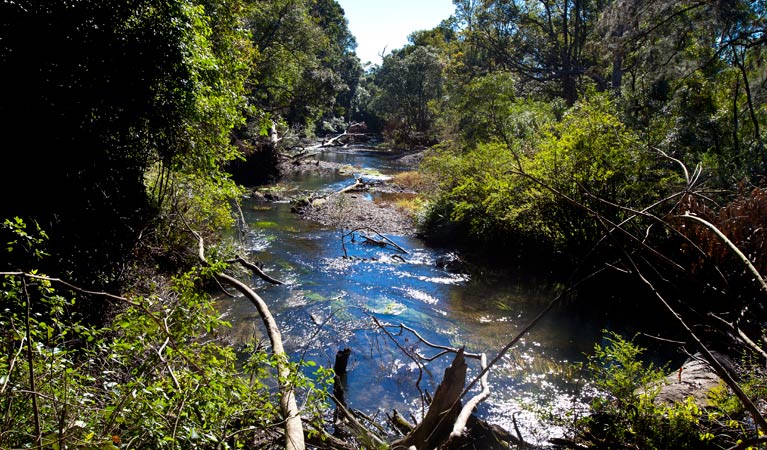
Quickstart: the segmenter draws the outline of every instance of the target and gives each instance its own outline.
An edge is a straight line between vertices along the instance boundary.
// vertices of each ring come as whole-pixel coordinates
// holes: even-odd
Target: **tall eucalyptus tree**
[[[502,70],[518,74],[522,87],[532,92],[558,95],[571,104],[577,99],[579,89],[587,79],[604,88],[606,83],[601,74],[592,70],[596,59],[588,45],[590,34],[606,2],[598,0],[455,0],[457,18],[463,29],[467,48],[466,57],[469,65],[485,71]]]

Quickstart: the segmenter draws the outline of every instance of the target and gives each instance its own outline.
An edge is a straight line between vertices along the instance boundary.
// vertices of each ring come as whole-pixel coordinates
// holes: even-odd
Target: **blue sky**
[[[368,61],[374,64],[381,64],[381,59],[378,55],[385,47],[387,55],[392,49],[400,48],[407,43],[407,36],[412,32],[418,30],[431,29],[450,16],[454,11],[452,0],[337,0],[343,9],[348,20],[350,30],[355,36],[358,44],[357,53],[363,64]]]

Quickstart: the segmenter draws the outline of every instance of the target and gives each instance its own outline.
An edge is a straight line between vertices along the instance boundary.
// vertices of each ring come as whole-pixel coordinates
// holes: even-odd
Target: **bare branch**
[[[291,372],[288,363],[288,358],[285,352],[280,331],[278,326],[266,303],[250,288],[239,280],[224,273],[217,273],[216,276],[231,284],[255,305],[267,331],[276,361],[278,374],[278,382],[281,395],[280,402],[281,413],[285,421],[286,450],[304,450],[305,444],[302,424],[294,391],[290,379]],[[190,232],[198,239],[198,257],[205,265],[209,264],[205,256],[204,242],[202,237],[196,232],[190,228]]]
[[[264,272],[262,269],[255,264],[247,260],[243,257],[241,255],[237,255],[235,260],[241,264],[249,269],[258,276],[264,280],[270,283],[278,285],[284,285],[285,282],[272,277]]]
[[[730,239],[726,236],[713,224],[697,216],[692,215],[686,212],[682,217],[696,221],[702,224],[711,230],[736,254],[743,262],[759,283],[762,290],[767,295],[767,283],[764,278],[758,271],[751,262]]]

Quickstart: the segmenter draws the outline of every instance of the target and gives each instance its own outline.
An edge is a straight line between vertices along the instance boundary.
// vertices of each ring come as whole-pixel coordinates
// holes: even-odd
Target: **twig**
[[[419,370],[419,375],[416,381],[415,385],[420,394],[422,407],[422,414],[425,416],[426,403],[423,391],[420,386],[420,382],[423,377],[423,366],[421,362],[398,342],[390,332],[380,323],[376,317],[371,315],[372,319],[375,323],[403,353],[416,363]],[[420,355],[417,356],[420,358]]]
[[[524,443],[525,442],[520,431],[518,423],[516,419],[516,413],[515,413],[513,414],[512,415],[512,422],[515,432],[520,443]]]
[[[5,378],[3,382],[2,387],[0,387],[0,395],[4,393],[11,378],[15,364],[21,352],[25,349],[26,335],[22,340],[18,349],[18,350],[11,360],[9,365],[8,374]]]
[[[413,334],[419,341],[432,348],[442,350],[453,353],[458,353],[459,349],[455,348],[432,343],[421,336],[417,331],[412,328],[401,323],[395,326],[393,324],[392,327],[397,327],[403,330],[406,330]],[[481,359],[483,356],[483,354],[464,352],[464,356],[469,358],[476,359]]]
[[[162,354],[170,339],[168,336],[165,341],[160,348],[156,350],[161,362],[165,364],[171,376],[175,386],[177,390],[182,390],[179,383],[172,368],[168,362],[163,358]],[[166,328],[167,330],[167,323]]]

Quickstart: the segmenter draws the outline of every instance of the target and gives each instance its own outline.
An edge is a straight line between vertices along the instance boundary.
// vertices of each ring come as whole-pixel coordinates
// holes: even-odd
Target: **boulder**
[[[709,406],[709,395],[713,389],[722,386],[724,382],[707,362],[695,354],[695,357],[689,359],[676,371],[668,375],[655,400],[656,403],[672,405],[677,402],[683,402],[687,397],[692,397],[698,407],[703,408]],[[716,354],[717,359],[725,366],[732,365],[731,361],[721,354]]]

